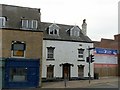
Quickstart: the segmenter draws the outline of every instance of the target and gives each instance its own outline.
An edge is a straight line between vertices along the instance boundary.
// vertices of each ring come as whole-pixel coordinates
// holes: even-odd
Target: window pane
[[[52,58],[53,60],[54,56],[54,48],[47,48],[48,50],[47,58]]]
[[[53,34],[53,31],[51,29],[50,34]]]
[[[13,51],[13,56],[19,56],[23,57],[24,55],[24,51],[19,50],[17,51]]]
[[[22,20],[22,28],[28,28],[28,20]]]
[[[4,27],[5,25],[5,17],[0,17],[0,27]]]
[[[32,20],[29,20],[28,23],[28,28],[32,28]]]
[[[48,48],[48,52],[51,53],[53,53],[54,48],[53,50],[53,48]]]
[[[36,29],[38,24],[37,20],[32,20],[32,28]]]
[[[13,50],[25,50],[25,44],[21,44],[15,43],[17,44],[13,44]]]
[[[55,28],[54,33],[55,34],[57,34],[57,30]]]
[[[27,79],[27,68],[10,68],[10,81],[18,81],[16,82],[22,81],[26,81]]]
[[[24,57],[25,48],[25,44],[20,42],[16,42],[12,44],[12,54],[13,56]]]
[[[78,55],[78,58],[83,58],[83,55]]]
[[[48,53],[53,53],[53,50],[55,49],[50,48],[49,50],[48,48]]]
[[[78,49],[78,54],[83,54],[84,50],[82,49]]]
[[[53,58],[53,54],[48,54],[48,58]]]

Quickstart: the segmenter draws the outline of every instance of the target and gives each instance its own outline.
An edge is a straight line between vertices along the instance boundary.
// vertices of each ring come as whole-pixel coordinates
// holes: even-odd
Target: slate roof
[[[38,22],[38,27],[36,31],[40,31],[40,9],[38,8],[33,8],[25,7],[15,6],[3,4],[0,4],[0,17],[3,16],[1,17],[6,17],[6,23],[5,28],[8,29],[21,29],[21,20],[24,19],[33,20],[37,20]]]
[[[80,30],[80,36],[79,37],[71,36],[70,36],[69,32],[66,31],[70,29],[75,26],[73,25],[69,25],[59,24],[55,24],[58,25],[60,27],[59,34],[60,35],[51,35],[47,34],[47,30],[46,29],[52,24],[54,23],[42,22],[41,23],[41,29],[42,29],[44,34],[42,35],[44,35],[43,38],[45,40],[54,40],[67,41],[81,42],[93,43],[91,39],[87,36],[83,35],[83,34]]]

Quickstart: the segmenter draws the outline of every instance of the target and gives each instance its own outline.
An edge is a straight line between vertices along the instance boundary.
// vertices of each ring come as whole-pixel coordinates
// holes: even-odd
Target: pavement
[[[40,90],[44,89],[42,90],[49,88],[49,89],[52,88],[50,89],[55,88],[85,88],[89,87],[93,85],[101,84],[102,82],[102,84],[105,83],[118,82],[120,79],[120,77],[118,80],[118,77],[105,77],[101,78],[92,80],[91,79],[89,84],[89,80],[78,80],[66,81],[66,84],[65,81],[50,82],[44,82],[42,83],[42,87],[40,88],[34,88],[20,89],[1,89],[4,90]],[[116,88],[118,88],[117,86]]]
[[[47,82],[42,84],[42,88],[86,88],[92,85],[103,83],[117,82],[116,81],[118,82],[118,77],[105,77],[98,79],[90,80],[90,82],[89,84],[89,80],[80,80],[66,81],[66,84],[65,81],[55,82]],[[118,88],[117,86],[116,88]]]

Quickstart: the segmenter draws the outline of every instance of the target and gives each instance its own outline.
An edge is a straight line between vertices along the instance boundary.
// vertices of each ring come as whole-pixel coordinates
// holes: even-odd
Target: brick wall
[[[106,76],[114,76],[118,75],[118,71],[119,71],[118,69],[120,69],[117,67],[120,67],[120,59],[119,61],[120,57],[119,53],[118,56],[110,55],[103,55],[97,54],[99,55],[95,54],[95,56],[96,62],[94,63],[95,67],[94,65],[95,73],[99,73],[100,78],[101,77]],[[95,41],[94,43],[94,47],[98,48],[102,48],[116,50],[120,50],[120,43],[119,45],[120,41],[120,34],[116,35],[114,35],[114,39],[103,39],[102,37],[101,41]],[[114,63],[115,60],[117,63]],[[112,62],[113,60],[113,64]],[[120,76],[120,72],[119,73]]]
[[[11,57],[11,47],[12,41],[22,41],[26,43],[26,45],[25,58],[38,58],[42,59],[42,41],[43,33],[41,32],[24,31],[16,30],[2,30],[2,57]]]
[[[99,75],[99,77],[113,76],[117,76],[118,74],[118,65],[114,64],[94,64],[95,69],[94,67],[95,74],[96,73],[100,74]]]

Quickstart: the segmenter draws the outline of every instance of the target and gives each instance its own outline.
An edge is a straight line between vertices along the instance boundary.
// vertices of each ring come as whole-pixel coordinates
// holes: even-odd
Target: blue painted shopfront
[[[8,58],[7,60],[6,58],[5,67],[5,81],[4,88],[23,88],[34,87],[38,87],[39,85],[39,73],[40,69],[39,71],[40,64],[40,60],[38,59],[30,59],[14,58]]]

